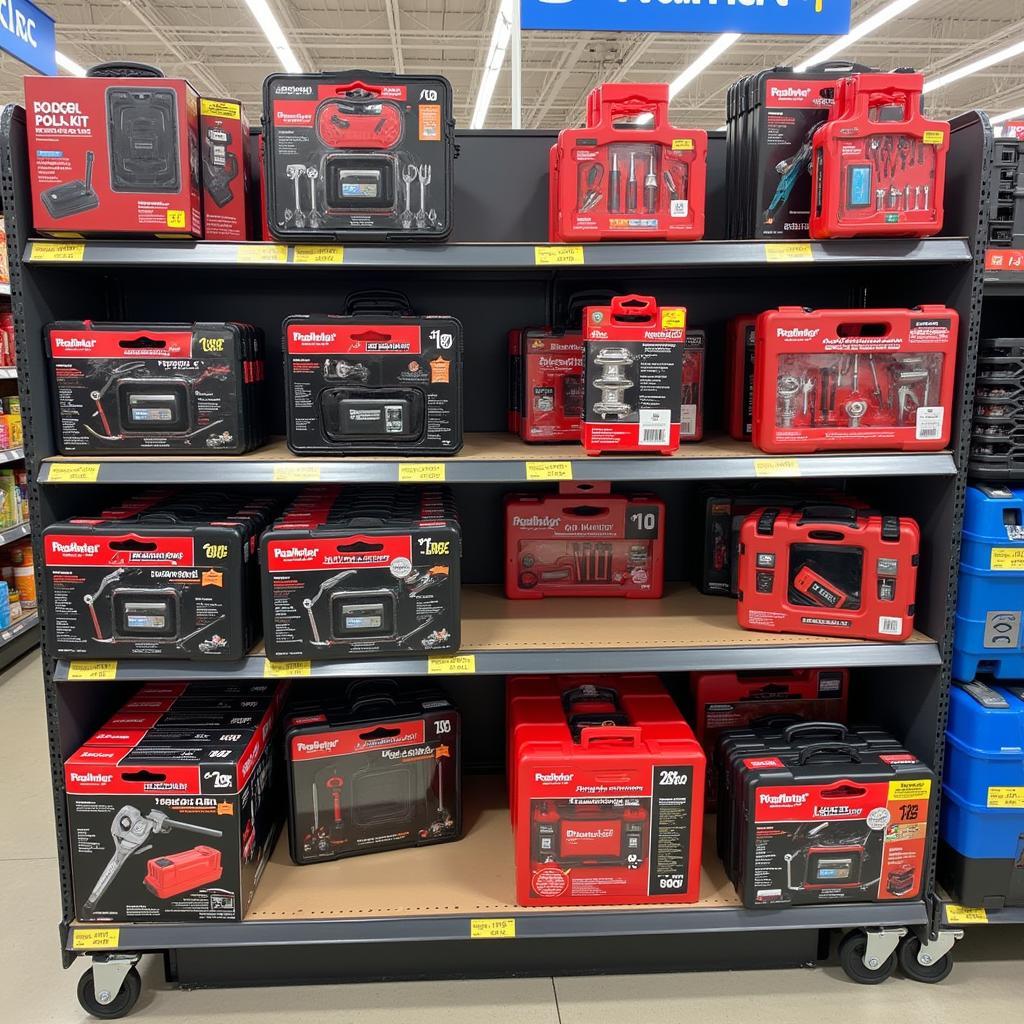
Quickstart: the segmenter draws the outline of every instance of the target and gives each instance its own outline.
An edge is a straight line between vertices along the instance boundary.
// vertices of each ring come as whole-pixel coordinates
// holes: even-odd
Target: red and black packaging
[[[511,330],[508,336],[510,371],[508,429],[528,443],[577,443],[581,440],[584,387],[584,346],[581,329],[528,328]]]
[[[283,799],[277,734],[283,689],[249,699],[243,692],[216,697],[207,694],[202,682],[163,702],[168,717],[176,709],[184,719],[201,716],[212,704],[221,704],[225,723],[233,717],[246,724],[219,729],[215,743],[206,738],[210,730],[183,725],[170,734],[158,725],[129,730],[127,742],[114,742],[110,723],[65,761],[64,774],[71,841],[71,859],[76,919],[81,921],[150,922],[239,921],[244,917],[283,823]],[[127,709],[124,716],[130,720],[138,715]]]
[[[610,483],[560,484],[557,494],[524,493],[505,496],[506,547],[505,590],[507,598],[580,597],[661,598],[663,592],[665,505],[658,497],[647,494],[621,495],[612,493]]]
[[[683,355],[681,408],[680,415],[680,441],[698,441],[703,438],[704,428],[704,387],[706,360],[706,336],[703,330],[690,328],[686,332]]]
[[[921,111],[924,80],[920,73],[894,72],[858,75],[842,79],[827,121],[814,132],[812,174],[814,190],[810,221],[811,238],[873,237],[878,236],[923,237],[939,233],[943,225],[946,159],[949,147],[949,123],[925,117]]]
[[[198,96],[186,80],[165,78],[55,77],[29,76],[24,79],[34,230],[48,235],[129,235],[201,237],[202,231],[202,195],[200,177]]]
[[[200,101],[200,139],[203,191],[203,236],[206,240],[223,241],[245,241],[253,238],[252,223],[250,137],[249,125],[241,104],[237,100],[202,97]]]
[[[584,317],[585,366],[584,370],[585,394],[582,443],[588,454],[635,452],[669,455],[679,448],[683,389],[684,354],[687,348],[686,311],[683,307],[659,307],[654,297],[631,295],[613,298],[611,305],[587,307]]]
[[[285,240],[443,240],[450,234],[453,221],[454,129],[452,87],[442,76],[404,76],[361,70],[302,74],[271,74],[264,81],[263,98],[268,223],[273,236]]]
[[[588,117],[586,127],[562,130],[550,156],[550,233],[552,241],[649,240],[683,241],[704,237],[707,148],[706,131],[676,128],[669,123],[669,85],[606,83],[594,90],[588,99]]]
[[[725,398],[726,424],[729,435],[737,440],[748,441],[752,438],[755,371],[756,316],[747,315],[733,317],[728,321],[725,354]]]
[[[942,306],[929,305],[905,309],[810,310],[792,306],[764,312],[757,319],[756,338],[753,443],[767,452],[790,453],[858,449],[901,450],[941,450],[948,444],[952,425],[959,317],[955,310]]]
[[[461,532],[450,495],[442,489],[364,487],[356,488],[312,488],[303,493],[262,537],[263,607],[266,652],[269,658],[331,660],[458,651],[460,643],[460,588]]]
[[[259,329],[239,323],[107,323],[67,321],[48,324],[45,332],[54,398],[56,442],[59,451],[64,455],[137,453],[242,454],[266,442],[264,342]]]
[[[909,518],[889,516],[842,506],[807,506],[801,509],[763,508],[746,517],[740,532],[738,620],[743,629],[893,641],[907,640],[913,631],[920,534],[917,523]]]
[[[298,865],[408,847],[431,845],[461,838],[461,728],[459,712],[439,690],[397,686],[394,680],[372,678],[350,684],[342,694],[291,706],[285,721],[285,744],[289,797],[289,843],[292,860]]]
[[[292,316],[283,321],[289,448],[297,454],[402,455],[455,455],[463,445],[462,374],[463,331],[460,321],[448,316],[415,317],[405,303],[404,310],[395,306],[390,312],[339,316]],[[351,311],[364,308],[350,301]]]
[[[513,692],[510,732],[517,903],[552,906],[653,903],[692,903],[699,898],[705,755],[665,690],[654,680],[645,693],[626,688],[619,692],[612,678],[604,688],[586,685],[568,690],[553,685],[548,695],[519,701]]]

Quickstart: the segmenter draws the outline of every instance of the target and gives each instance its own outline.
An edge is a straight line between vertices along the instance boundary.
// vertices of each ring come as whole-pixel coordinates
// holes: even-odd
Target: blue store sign
[[[49,75],[57,75],[55,25],[54,20],[28,0],[0,0],[0,48],[37,71]]]
[[[650,32],[737,32],[749,34],[840,35],[849,31],[852,0],[521,0],[522,28],[527,29]]]

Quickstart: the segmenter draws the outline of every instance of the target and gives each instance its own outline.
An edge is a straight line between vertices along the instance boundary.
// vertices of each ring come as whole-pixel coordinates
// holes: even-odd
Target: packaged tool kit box
[[[46,636],[47,655],[54,658],[237,660],[245,657],[260,635],[258,541],[278,507],[276,499],[201,491],[160,498],[143,507],[132,503],[89,518],[71,518],[44,529],[42,574],[47,621],[52,625]]]
[[[264,161],[267,191],[267,219],[272,235],[283,240],[351,240],[442,241],[452,229],[454,134],[452,87],[442,76],[406,76],[356,70],[303,74],[272,74],[265,79],[263,90]]]
[[[1024,489],[979,483],[966,490],[951,675],[956,679],[971,682],[979,673],[1003,680],[1024,680],[1024,640],[1021,635],[1021,625],[1024,614]]]
[[[297,454],[369,455],[455,455],[463,445],[462,324],[448,316],[415,316],[403,295],[361,293],[350,298],[345,316],[292,316],[283,321],[289,448]]]
[[[156,77],[109,77],[101,64],[86,77],[27,76],[24,80],[29,163],[35,231],[52,235],[131,235],[200,237],[202,233],[202,196],[200,178],[198,95],[185,80]],[[126,65],[109,65],[113,73]]]
[[[649,494],[615,495],[607,482],[593,483],[560,484],[557,493],[510,494],[505,497],[505,591],[507,598],[582,597],[661,598],[663,589],[664,561],[665,506],[661,499]]]
[[[285,746],[289,796],[289,835],[291,858],[299,865],[369,853],[455,840],[461,837],[461,729],[459,712],[439,690],[398,684],[393,680],[373,678],[349,684],[342,693],[291,705],[285,720]]]
[[[508,429],[528,443],[579,443],[582,434],[584,345],[581,328],[526,328],[511,330],[508,335],[509,367],[509,396]]]
[[[550,906],[695,902],[699,896],[705,757],[688,726],[658,681],[619,691],[612,679],[606,687],[584,686],[565,691],[554,685],[547,695],[518,700],[515,689],[511,697],[510,732],[517,903]]]
[[[63,455],[137,453],[242,454],[266,442],[264,342],[260,330],[242,323],[116,323],[60,321],[44,328],[54,400],[57,447]]]
[[[249,151],[251,140],[248,121],[241,104],[237,100],[202,97],[200,101],[200,140],[203,190],[203,236],[206,240],[225,241],[245,241],[253,238],[251,190],[252,186]]]
[[[267,657],[274,659],[327,659],[422,655],[458,651],[461,633],[460,598],[461,531],[450,493],[440,488],[361,487],[355,488],[307,488],[262,537],[263,614]]]
[[[247,696],[245,688],[205,682],[181,687],[178,696],[140,695],[64,762],[76,920],[82,921],[153,922],[239,921],[244,917],[283,823],[283,800],[277,731],[285,684],[256,688],[256,696]]]
[[[954,309],[930,305],[907,309],[812,310],[788,306],[759,315],[756,331],[753,443],[766,452],[791,453],[854,449],[907,450],[941,450],[948,444],[952,425],[959,317]]]
[[[727,322],[724,379],[725,384],[724,403],[727,430],[730,436],[740,441],[748,441],[752,438],[755,368],[756,315],[734,316]]]
[[[979,346],[968,471],[971,479],[1012,482],[1024,478],[1024,338],[997,337],[980,340]]]
[[[990,686],[976,681],[951,688],[941,818],[939,876],[949,893],[963,905],[996,909],[1024,906],[1024,687],[1016,683]]]
[[[701,130],[676,128],[669,123],[669,85],[606,83],[594,90],[588,98],[586,126],[562,130],[550,156],[550,233],[552,241],[651,240],[683,241],[703,238],[704,231],[707,160],[707,133]]]
[[[890,516],[843,506],[807,506],[801,509],[772,507],[754,511],[744,521],[740,534],[738,621],[744,629],[894,641],[906,640],[913,631],[920,536],[918,524],[910,518]]]
[[[589,456],[607,452],[641,452],[670,455],[680,447],[684,355],[688,347],[685,309],[681,307],[659,307],[654,297],[630,295],[615,297],[609,305],[588,307],[584,314],[585,384],[582,443]]]
[[[891,73],[861,74],[845,78],[839,83],[827,122],[816,130],[813,137],[812,175],[814,191],[809,230],[813,238],[873,237],[882,236],[921,237],[937,234],[943,225],[946,160],[949,147],[949,122],[926,118],[921,112],[924,75],[900,71]]]
[[[987,264],[989,269],[1000,269],[991,258],[999,255],[998,250],[1002,248],[1017,249],[1024,248],[1024,169],[1024,162],[1021,158],[1024,151],[1024,142],[1015,138],[995,138],[992,144],[993,151],[988,208],[988,243]]]

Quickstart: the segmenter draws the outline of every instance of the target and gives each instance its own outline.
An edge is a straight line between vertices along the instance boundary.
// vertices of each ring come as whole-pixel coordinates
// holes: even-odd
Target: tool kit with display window
[[[959,317],[954,309],[932,305],[906,309],[809,310],[791,306],[764,312],[758,317],[756,332],[753,444],[766,452],[788,453],[854,449],[909,450],[941,450],[948,444],[952,425]]]
[[[586,126],[562,130],[549,159],[550,179],[549,224],[551,241],[652,240],[685,241],[704,237],[707,163],[707,134],[704,130],[675,128],[669,122],[669,85],[605,83],[588,96]]]
[[[1024,639],[1020,633],[1024,612],[1024,489],[985,484],[979,484],[966,490],[952,663],[952,677],[969,683],[980,673],[1002,680],[1024,680]]]
[[[523,905],[566,905],[695,902],[699,896],[705,757],[693,733],[655,677],[634,677],[620,689],[614,676],[603,685],[588,683],[570,688],[543,680],[539,687],[529,679],[514,683],[509,699],[510,787],[515,850],[517,902]]]
[[[352,488],[307,488],[264,535],[261,544],[265,646],[269,658],[329,659],[453,652],[460,646],[460,588],[461,532],[450,493],[440,488],[366,487]]]
[[[219,689],[216,683],[181,686],[178,696],[138,696],[64,762],[64,775],[71,839],[71,863],[77,921],[149,922],[239,921],[244,917],[283,823],[283,798],[277,732],[285,684],[256,688],[256,696],[248,695],[244,686]],[[232,729],[210,742],[206,726],[192,727],[187,720],[217,713]],[[145,714],[147,723],[130,730],[124,743],[115,742],[121,716],[128,720]],[[178,711],[183,723],[171,733],[148,708],[159,706],[165,718]],[[232,719],[251,724],[237,726]]]
[[[974,681],[951,689],[940,831],[939,877],[949,894],[962,905],[996,910],[1005,907],[1024,907],[1024,686],[1009,683],[992,686]]]
[[[455,153],[452,90],[447,78],[439,76],[404,76],[360,70],[301,74],[272,74],[264,80],[263,97],[268,224],[274,236],[286,240],[444,240],[452,229],[453,161]]]
[[[909,518],[883,515],[846,506],[807,506],[800,509],[772,507],[756,510],[745,519],[740,534],[738,622],[745,629],[878,640],[905,641],[913,631],[920,534],[917,522]]]
[[[614,298],[609,305],[587,307],[584,317],[584,413],[581,441],[589,456],[608,452],[640,452],[669,455],[679,448],[684,391],[683,382],[684,354],[689,346],[684,307],[660,307],[651,296],[628,295]],[[686,395],[693,397],[694,383],[687,386]]]
[[[304,701],[290,708],[285,721],[285,744],[289,794],[289,836],[291,857],[297,865],[454,840],[461,836],[461,725],[458,711],[438,689],[396,685],[394,680],[372,678],[350,684],[341,695],[325,695],[321,702]]]
[[[609,482],[560,484],[557,493],[525,493],[505,496],[505,593],[508,598],[583,597],[661,598],[663,589],[665,506],[661,499],[649,494],[622,495],[613,493]]]
[[[1024,479],[1024,338],[997,337],[980,340],[979,347],[968,472],[972,478],[980,480],[1004,480],[1011,481]]]
[[[25,77],[28,145],[35,229],[43,234],[202,236],[202,193],[200,180],[198,96],[186,80],[164,78],[158,70],[131,64],[115,63],[95,66],[86,77],[69,78],[36,76]],[[140,77],[134,69],[141,68],[150,77]]]
[[[249,125],[241,104],[237,100],[204,98],[200,99],[200,134],[203,192],[203,236],[206,240],[229,241],[243,241],[253,238],[252,226],[251,179],[249,150],[251,143]]]
[[[828,121],[814,132],[812,162],[813,198],[809,232],[812,238],[838,238],[886,236],[925,237],[939,233],[943,225],[946,160],[949,147],[949,122],[926,118],[921,111],[924,80],[922,75],[904,70],[891,73],[861,74],[843,79],[838,85]]]
[[[242,454],[266,442],[264,343],[261,332],[250,325],[237,323],[113,323],[61,321],[47,325],[45,331],[54,401],[57,444],[62,454],[159,452],[199,454]]]
[[[144,507],[133,504],[88,518],[74,518],[48,526],[43,534],[43,575],[47,617],[52,626],[46,638],[49,657],[102,658],[148,658],[233,661],[244,657],[259,638],[259,571],[256,554],[259,536],[272,519],[278,504],[276,499],[199,491],[156,500]]]
[[[285,367],[289,448],[297,454],[400,455],[454,455],[463,445],[462,370],[463,334],[461,322],[448,316],[415,316],[404,295],[388,292],[364,292],[350,295],[344,316],[293,316],[284,320]]]

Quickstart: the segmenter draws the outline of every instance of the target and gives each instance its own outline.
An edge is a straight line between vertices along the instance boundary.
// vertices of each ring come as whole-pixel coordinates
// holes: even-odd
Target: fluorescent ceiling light
[[[894,0],[855,27],[847,34],[835,40],[823,49],[795,67],[796,72],[803,72],[810,66],[824,62],[845,50],[852,44],[898,16],[921,0]]]
[[[741,37],[739,33],[723,33],[672,82],[669,88],[670,99],[677,95]]]
[[[1006,62],[1024,52],[1024,40],[980,58],[937,78],[931,79],[925,82],[923,91],[926,93],[945,86],[993,65]]]
[[[58,66],[70,74],[75,76],[82,77],[86,76],[86,69],[82,66],[61,52],[56,50],[55,55],[55,61]]]
[[[1024,115],[1024,107],[1019,107],[997,116],[991,117],[990,119],[991,123],[996,124]]]
[[[298,74],[303,73],[303,68],[293,53],[281,28],[270,8],[266,0],[244,0],[275,52],[283,68],[289,73]]]
[[[471,129],[480,129],[484,127],[494,90],[501,70],[512,32],[513,0],[503,0],[496,19],[489,49],[470,126]]]

